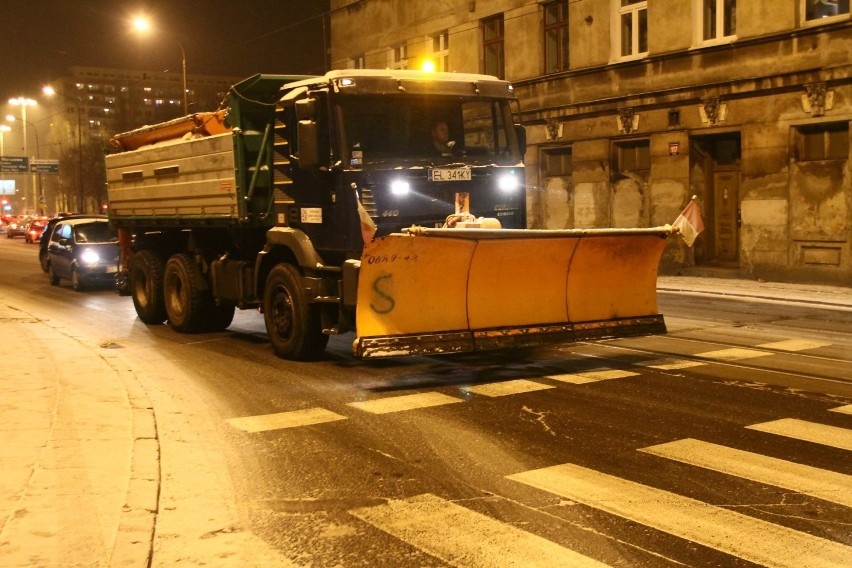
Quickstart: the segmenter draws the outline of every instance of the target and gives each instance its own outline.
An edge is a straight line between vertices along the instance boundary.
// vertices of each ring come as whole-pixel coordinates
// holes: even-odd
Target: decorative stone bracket
[[[550,141],[554,140],[558,140],[562,138],[563,128],[563,124],[555,120],[550,120],[545,124],[545,129],[546,139]]]
[[[701,105],[699,108],[701,119],[703,124],[713,126],[725,121],[727,110],[727,105],[720,102],[719,96],[709,96],[701,99]]]
[[[619,115],[617,119],[618,126],[618,130],[626,134],[629,134],[638,129],[639,121],[639,115],[633,108],[627,107],[618,109]]]
[[[824,116],[826,110],[830,110],[833,106],[834,91],[828,90],[825,82],[817,82],[804,85],[806,94],[802,96],[802,102],[803,110],[809,113],[814,117]]]

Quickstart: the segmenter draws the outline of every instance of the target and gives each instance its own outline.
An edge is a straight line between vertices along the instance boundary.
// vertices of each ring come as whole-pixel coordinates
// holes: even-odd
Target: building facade
[[[528,224],[535,228],[641,227],[669,224],[695,195],[707,226],[691,249],[671,238],[662,265],[664,272],[692,266],[723,266],[752,277],[852,284],[852,167],[850,163],[850,122],[852,118],[852,25],[848,0],[453,0],[438,2],[405,0],[331,0],[331,67],[418,68],[427,60],[439,70],[493,74],[512,81],[521,103],[519,117],[527,129]]]

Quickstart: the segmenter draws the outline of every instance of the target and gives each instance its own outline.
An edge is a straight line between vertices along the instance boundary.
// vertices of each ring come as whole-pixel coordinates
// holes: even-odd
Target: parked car
[[[8,238],[12,238],[18,236],[25,236],[26,233],[25,228],[25,216],[18,216],[13,218],[12,218],[8,224],[6,234]]]
[[[78,291],[95,284],[114,284],[119,264],[119,249],[117,232],[106,219],[78,218],[61,220],[55,225],[47,245],[47,256],[48,272],[51,285],[58,285],[61,279],[70,280],[72,287]]]
[[[39,242],[47,223],[47,217],[36,217],[29,220],[25,225],[25,242],[34,244]]]
[[[58,222],[63,220],[78,219],[108,219],[103,215],[90,215],[70,213],[60,213],[58,216],[48,219],[47,223],[40,240],[39,253],[39,259],[42,270],[46,273],[48,272],[48,263],[47,248],[53,231]]]

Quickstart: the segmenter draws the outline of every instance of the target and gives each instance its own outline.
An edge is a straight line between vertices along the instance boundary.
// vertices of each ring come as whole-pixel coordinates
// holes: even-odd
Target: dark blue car
[[[119,251],[117,231],[105,220],[84,218],[63,220],[59,221],[51,234],[47,247],[47,261],[49,278],[52,285],[58,285],[61,279],[69,280],[76,291],[92,285],[113,285],[118,271],[119,261]]]

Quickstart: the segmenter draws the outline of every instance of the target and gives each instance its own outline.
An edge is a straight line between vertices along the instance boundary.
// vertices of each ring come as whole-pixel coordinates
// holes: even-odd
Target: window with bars
[[[445,30],[432,36],[432,57],[437,71],[449,71],[449,32]]]
[[[617,13],[617,22],[616,31],[618,40],[617,57],[621,59],[637,58],[648,54],[647,0],[613,0]]]
[[[402,44],[391,48],[390,59],[390,69],[408,69],[408,52],[406,44]]]
[[[622,172],[641,171],[650,169],[650,141],[646,139],[620,142],[615,143],[617,171]]]
[[[544,35],[545,57],[545,74],[568,70],[569,65],[568,16],[568,0],[558,0],[547,2],[544,6]]]
[[[736,33],[736,6],[737,0],[695,0],[699,32],[698,36],[698,43],[707,43],[735,37]]]
[[[848,18],[850,13],[849,0],[801,0],[802,6],[803,18],[806,23],[821,23],[841,19]]]
[[[502,14],[482,20],[484,73],[489,75],[493,75],[501,79],[505,78],[504,55],[504,22],[503,15]]]

